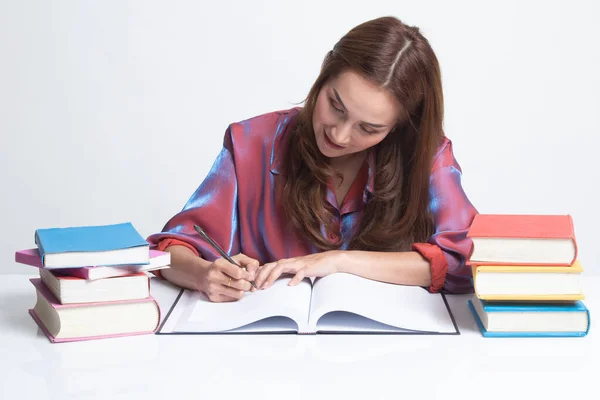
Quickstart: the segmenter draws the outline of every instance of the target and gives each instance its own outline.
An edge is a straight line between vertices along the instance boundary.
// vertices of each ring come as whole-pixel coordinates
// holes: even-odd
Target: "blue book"
[[[133,265],[149,264],[149,244],[137,231],[130,222],[110,225],[41,229],[35,231],[35,242],[38,248],[43,266],[47,268],[69,268],[90,266]]]
[[[582,337],[588,334],[590,326],[590,312],[582,301],[558,303],[512,302],[484,301],[475,297],[467,303],[481,332],[484,337]]]

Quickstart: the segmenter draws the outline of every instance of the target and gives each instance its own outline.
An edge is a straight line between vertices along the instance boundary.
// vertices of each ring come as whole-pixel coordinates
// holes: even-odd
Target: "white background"
[[[161,230],[167,219],[180,210],[205,176],[221,146],[227,124],[270,111],[290,108],[303,100],[318,73],[323,56],[353,26],[379,16],[392,15],[419,27],[434,49],[441,63],[446,108],[445,133],[453,141],[455,154],[463,170],[463,187],[480,213],[568,213],[573,215],[582,263],[587,275],[600,275],[596,227],[599,221],[597,195],[600,122],[600,34],[598,2],[590,1],[357,1],[66,1],[0,0],[0,185],[3,194],[0,198],[0,272],[31,272],[30,267],[14,264],[14,251],[34,246],[33,237],[36,228],[132,222],[143,237]]]

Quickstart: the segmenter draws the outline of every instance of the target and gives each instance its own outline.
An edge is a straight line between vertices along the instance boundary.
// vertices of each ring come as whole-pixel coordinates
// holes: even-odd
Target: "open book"
[[[156,334],[229,333],[298,333],[303,334],[326,333],[391,333],[414,334],[460,334],[443,294],[432,294],[420,287],[396,285],[374,281],[349,274],[338,273],[314,280],[305,279],[296,286],[288,286],[291,277],[283,277],[274,282],[268,289],[247,293],[237,302],[213,303],[200,291],[181,290]]]

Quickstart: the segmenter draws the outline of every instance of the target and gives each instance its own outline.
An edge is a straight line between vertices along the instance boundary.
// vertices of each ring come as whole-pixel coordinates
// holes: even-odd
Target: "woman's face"
[[[337,158],[361,152],[381,142],[395,126],[400,114],[401,107],[393,94],[386,89],[378,87],[355,72],[349,71],[342,73],[325,84],[319,93],[313,114],[313,126],[318,147],[324,156],[331,158]]]

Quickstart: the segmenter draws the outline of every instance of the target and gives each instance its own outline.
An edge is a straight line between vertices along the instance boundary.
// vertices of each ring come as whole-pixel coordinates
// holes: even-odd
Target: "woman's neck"
[[[335,171],[344,175],[348,172],[352,171],[353,172],[357,171],[361,167],[365,160],[367,155],[367,151],[362,151],[362,152],[346,155],[329,159],[329,164]]]

